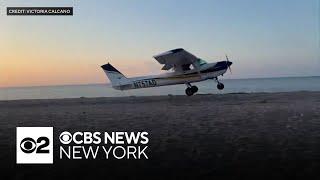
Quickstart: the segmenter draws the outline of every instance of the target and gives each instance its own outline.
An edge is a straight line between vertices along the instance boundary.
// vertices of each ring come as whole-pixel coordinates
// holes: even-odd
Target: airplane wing
[[[196,68],[199,66],[199,62],[198,64],[199,59],[195,56],[192,54],[181,48],[177,48],[179,49],[174,49],[157,55],[153,57],[161,64],[164,64],[162,70],[170,70],[172,67],[175,71],[182,72],[188,69],[191,64]]]

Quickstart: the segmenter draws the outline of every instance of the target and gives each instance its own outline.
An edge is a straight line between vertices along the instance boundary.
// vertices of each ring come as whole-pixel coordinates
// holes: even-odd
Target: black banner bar
[[[73,14],[73,7],[7,7],[7,15],[10,16],[28,16],[49,15],[58,16],[63,15],[63,16],[67,15],[68,16],[72,16]]]

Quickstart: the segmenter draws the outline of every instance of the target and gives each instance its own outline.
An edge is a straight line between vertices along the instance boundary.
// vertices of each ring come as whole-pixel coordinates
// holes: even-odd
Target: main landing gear
[[[224,88],[224,84],[218,81],[218,78],[215,78],[215,79],[218,84],[217,85],[217,89],[219,90],[223,90]]]
[[[187,90],[186,88],[185,92],[187,96],[192,96],[194,94],[198,91],[198,87],[197,86],[193,86],[189,83],[186,83],[187,87]],[[214,78],[217,83],[217,89],[219,90],[223,90],[224,88],[224,84],[220,82],[219,82],[218,78]]]
[[[191,96],[198,91],[198,87],[197,86],[193,86],[189,83],[185,84],[187,85],[187,90],[186,88],[185,92],[187,96]]]

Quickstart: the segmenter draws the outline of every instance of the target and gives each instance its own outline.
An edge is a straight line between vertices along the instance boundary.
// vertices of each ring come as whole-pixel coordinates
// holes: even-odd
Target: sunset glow
[[[305,1],[290,1],[290,5],[283,1],[241,1],[226,2],[218,1],[200,1],[195,4],[166,1],[140,1],[125,3],[121,1],[96,2],[82,1],[45,1],[35,0],[31,1],[6,1],[1,5],[0,23],[0,87],[72,84],[104,83],[108,81],[99,66],[110,62],[127,76],[131,76],[163,73],[161,66],[151,56],[171,49],[181,47],[210,62],[223,59],[226,52],[234,62],[233,73],[229,78],[319,75],[320,64],[319,45],[319,13],[316,9],[319,5],[317,0]],[[74,6],[74,16],[68,17],[10,17],[3,13],[6,6],[27,6],[32,4],[42,6]],[[266,10],[272,8],[272,13]]]

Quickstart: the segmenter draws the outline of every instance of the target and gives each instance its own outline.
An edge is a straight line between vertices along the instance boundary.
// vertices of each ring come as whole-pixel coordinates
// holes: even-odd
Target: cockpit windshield
[[[198,59],[199,61],[200,66],[206,64],[208,63],[206,61],[202,59]]]

